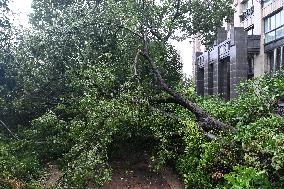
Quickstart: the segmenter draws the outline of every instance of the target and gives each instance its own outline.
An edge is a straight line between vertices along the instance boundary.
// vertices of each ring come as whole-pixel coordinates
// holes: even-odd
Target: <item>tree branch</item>
[[[138,77],[137,65],[138,63],[137,64],[138,60],[138,57],[141,52],[141,51],[139,48],[138,50],[135,57],[133,65],[134,77]]]
[[[150,29],[151,34],[159,40],[163,40],[162,36],[160,34],[160,32],[159,34],[156,30],[155,32],[151,26]]]
[[[182,122],[182,119],[179,117],[175,115],[165,111],[159,109],[154,107],[151,107],[152,110],[157,112],[157,111],[162,114],[166,117],[171,118],[169,119],[178,120],[176,121]],[[200,127],[200,131],[208,138],[212,140],[214,140],[218,138],[217,136],[211,133],[206,132],[201,128]]]
[[[164,98],[154,99],[154,98],[149,100],[150,103],[161,104],[166,103],[164,104],[169,103],[177,103],[177,101],[172,97],[168,97]]]
[[[201,124],[199,124],[202,128],[207,129],[209,128],[207,127],[212,127],[213,129],[220,130],[224,131],[231,130],[235,133],[235,129],[230,126],[212,117],[195,104],[187,99],[183,96],[177,92],[172,89],[169,85],[167,85],[154,61],[151,57],[149,53],[149,47],[148,49],[149,41],[149,40],[146,34],[144,34],[144,44],[143,55],[145,59],[149,62],[157,78],[160,85],[164,90],[166,92],[174,99],[174,103],[178,104],[193,112],[196,117],[197,121]]]
[[[170,25],[168,33],[164,38],[163,40],[165,41],[169,41],[168,40],[171,36],[173,32],[172,29],[173,25],[175,21],[181,14],[180,12],[181,0],[177,0],[176,11],[174,15],[173,16],[173,17],[170,22]]]
[[[19,140],[19,139],[8,127],[2,120],[0,120],[0,124],[12,135],[15,139]]]
[[[143,36],[129,28],[126,27],[122,25],[117,25],[118,28],[124,29],[137,36],[142,39],[143,39]]]

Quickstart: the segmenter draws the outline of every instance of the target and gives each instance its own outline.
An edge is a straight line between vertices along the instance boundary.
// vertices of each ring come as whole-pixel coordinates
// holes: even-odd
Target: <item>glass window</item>
[[[282,26],[282,27],[276,30],[276,39],[278,39],[284,37],[284,26]]]
[[[248,5],[246,1],[243,5],[243,11],[245,11],[248,7]]]
[[[248,8],[249,8],[253,6],[253,0],[248,0]]]
[[[253,0],[246,0],[248,1],[244,2],[243,7],[243,11],[244,11],[251,8],[253,5]]]
[[[280,13],[280,14],[281,22],[280,20],[281,24],[279,25],[284,25],[284,11],[283,9]]]
[[[276,21],[275,23],[276,19],[275,20],[276,16],[277,15],[273,15],[270,19],[270,30],[272,30],[276,28]]]
[[[271,31],[273,32],[270,32],[266,34],[265,35],[265,42],[268,43],[274,40],[275,40],[275,31]]]
[[[276,16],[276,28],[282,25],[281,20],[281,14],[282,16],[281,12],[282,14],[282,10],[280,13],[276,14],[275,18]]]
[[[263,5],[264,7],[272,3],[272,0],[263,0]]]
[[[265,39],[265,43],[267,43],[280,38],[284,37],[284,10],[281,11],[274,15],[265,19],[264,22]]]
[[[267,19],[265,19],[265,33],[269,32],[270,30],[270,25],[269,18]]]

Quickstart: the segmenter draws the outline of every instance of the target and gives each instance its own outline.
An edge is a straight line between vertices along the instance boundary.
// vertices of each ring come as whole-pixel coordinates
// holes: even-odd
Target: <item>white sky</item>
[[[21,25],[25,27],[28,27],[28,14],[31,13],[32,10],[31,7],[32,0],[11,0],[10,5],[11,8],[13,12],[17,14],[14,21],[17,24]]]
[[[32,0],[12,0],[11,4],[11,8],[17,15],[14,21],[15,22],[20,25],[27,27],[29,26],[28,21],[28,14],[32,12],[31,6]],[[180,53],[183,64],[183,69],[184,73],[188,76],[192,75],[192,46],[189,41],[190,40],[186,40],[181,42],[173,41],[172,43]]]

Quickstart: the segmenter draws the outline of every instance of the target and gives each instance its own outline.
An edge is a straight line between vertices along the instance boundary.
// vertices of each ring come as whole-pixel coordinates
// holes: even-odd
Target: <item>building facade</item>
[[[284,0],[234,0],[234,6],[235,10],[233,23],[225,23],[223,28],[219,29],[215,43],[212,47],[205,49],[201,44],[200,39],[195,39],[193,47],[193,59],[197,94],[206,96],[207,95],[220,94],[223,98],[228,99],[237,96],[236,87],[241,81],[262,75],[268,72],[274,72],[284,67],[284,12],[283,8],[284,4]]]

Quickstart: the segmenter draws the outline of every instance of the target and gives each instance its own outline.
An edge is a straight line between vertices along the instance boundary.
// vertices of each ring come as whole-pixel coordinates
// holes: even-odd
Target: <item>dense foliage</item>
[[[87,188],[90,184],[100,186],[111,180],[112,172],[110,157],[119,146],[130,141],[148,141],[153,153],[151,167],[153,171],[158,171],[167,165],[173,166],[184,182],[185,188],[284,188],[284,157],[283,150],[284,136],[283,129],[284,119],[276,114],[277,102],[284,97],[284,77],[281,72],[273,76],[269,75],[239,85],[240,96],[227,102],[217,97],[200,97],[195,94],[193,84],[183,80],[181,70],[182,66],[177,53],[167,39],[183,37],[175,36],[177,30],[184,32],[184,37],[198,33],[203,35],[207,41],[212,40],[211,36],[222,23],[222,19],[230,16],[231,1],[173,1],[169,0],[158,3],[154,1],[91,1],[60,0],[53,1],[33,0],[34,11],[31,17],[32,28],[12,35],[15,31],[5,16],[1,20],[1,40],[2,44],[0,61],[0,116],[1,124],[0,147],[0,188],[43,188],[46,165],[50,163],[57,164],[62,174],[55,187],[60,188]],[[222,132],[215,130],[202,130],[194,113],[176,104],[161,102],[168,96],[161,86],[155,70],[141,53],[145,47],[144,33],[148,33],[149,52],[166,82],[174,89],[210,114],[235,128],[235,132]],[[9,12],[6,1],[0,0],[0,8]]]

